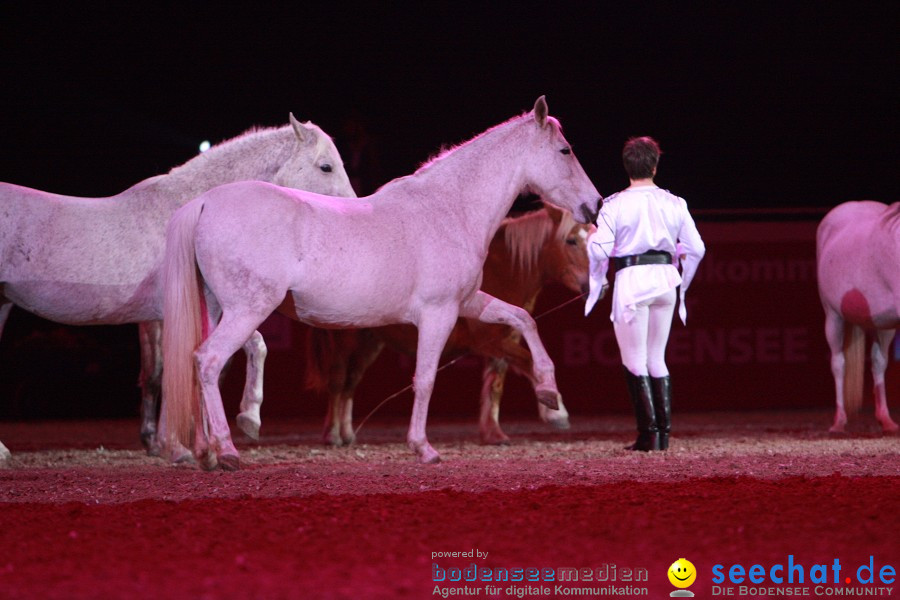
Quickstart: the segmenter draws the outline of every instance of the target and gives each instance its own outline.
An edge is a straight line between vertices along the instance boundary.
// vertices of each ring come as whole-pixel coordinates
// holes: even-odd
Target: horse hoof
[[[511,440],[507,437],[503,438],[498,438],[486,439],[482,440],[482,444],[484,445],[503,446],[507,446],[511,445]]]
[[[557,419],[549,419],[545,422],[555,429],[560,430],[569,430],[571,427],[568,417],[564,417]]]
[[[223,455],[218,457],[219,461],[219,466],[222,470],[227,471],[235,471],[240,470],[240,459],[238,455],[228,454],[230,455]]]
[[[507,435],[501,431],[493,432],[481,436],[481,443],[484,445],[511,445],[511,440]]]
[[[10,451],[0,442],[0,464],[10,459],[11,455]]]
[[[536,391],[537,401],[547,407],[554,410],[558,410],[561,399],[561,395],[556,389],[548,388],[538,388]]]
[[[260,422],[250,416],[249,416],[242,413],[237,416],[236,421],[237,426],[249,437],[255,441],[259,441]]]
[[[213,471],[217,469],[218,465],[218,461],[216,456],[211,452],[207,452],[199,461],[199,466],[205,471]]]
[[[350,433],[352,434],[346,435],[347,436],[342,435],[341,438],[343,444],[348,446],[354,444],[356,439],[356,438],[355,434]]]
[[[141,434],[141,442],[145,449],[148,456],[160,456],[160,448],[155,431],[154,433]]]
[[[195,462],[194,456],[192,454],[188,449],[180,445],[170,448],[167,455],[170,462],[175,465],[188,464]]]
[[[419,457],[419,462],[422,464],[428,464],[432,465],[441,463],[441,456],[435,451],[434,454],[429,456],[424,455]]]
[[[422,464],[436,464],[441,461],[440,456],[426,441],[423,445],[419,446],[420,445],[409,444],[411,448],[416,452],[418,458],[418,462]]]

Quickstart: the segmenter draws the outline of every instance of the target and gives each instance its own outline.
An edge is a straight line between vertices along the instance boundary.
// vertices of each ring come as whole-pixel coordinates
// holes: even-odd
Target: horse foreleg
[[[885,380],[885,373],[889,360],[889,350],[895,334],[895,330],[879,330],[872,345],[871,354],[872,375],[874,384],[875,402],[875,416],[882,426],[884,432],[898,432],[898,425],[891,417],[887,406]]]
[[[558,409],[560,397],[555,379],[554,365],[540,339],[535,321],[526,310],[495,298],[479,290],[477,293],[464,303],[460,312],[460,316],[479,320],[483,322],[504,324],[513,328],[523,336],[532,355],[535,390],[538,401],[552,409]]]
[[[847,417],[844,405],[844,380],[845,360],[843,351],[844,333],[844,323],[841,316],[826,307],[825,334],[831,355],[831,369],[834,380],[835,389],[836,407],[834,422],[829,431],[833,433],[844,433]]]
[[[503,339],[500,346],[499,356],[507,363],[510,369],[529,380],[534,387],[536,383],[533,373],[533,359],[530,351],[519,343],[521,336],[517,331],[512,331],[510,335]],[[559,430],[566,430],[570,428],[569,414],[560,396],[558,400],[558,409],[553,409],[538,401],[537,406],[540,420]]]
[[[139,382],[141,389],[141,428],[140,433],[141,441],[148,455],[157,456],[161,453],[157,432],[158,408],[161,391],[162,363],[162,346],[161,342],[162,328],[161,320],[138,323],[140,347],[141,370],[139,378]]]
[[[556,400],[558,405],[556,409],[552,409],[542,403],[537,404],[539,416],[542,422],[546,423],[556,429],[561,430],[567,430],[571,427],[569,418],[569,414],[565,406],[561,397]]]
[[[246,378],[240,407],[241,411],[236,418],[236,424],[244,433],[254,440],[259,440],[259,431],[261,424],[260,409],[263,399],[263,373],[267,350],[263,337],[258,331],[254,331],[243,347],[246,358]]]
[[[503,391],[508,365],[505,360],[488,358],[485,362],[482,378],[482,384],[480,400],[479,430],[482,444],[496,445],[509,444],[511,440],[502,430],[499,424],[499,406]]]
[[[414,393],[414,402],[407,440],[408,446],[417,454],[419,462],[429,464],[440,462],[440,456],[429,443],[425,432],[428,408],[436,376],[437,368],[443,349],[458,317],[458,312],[445,307],[444,310],[437,308],[422,311],[418,324],[418,339],[416,365],[413,385]]]

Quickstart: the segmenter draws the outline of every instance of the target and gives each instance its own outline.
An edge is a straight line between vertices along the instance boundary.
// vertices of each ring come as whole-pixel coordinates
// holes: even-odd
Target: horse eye
[[[326,173],[331,173],[332,171],[332,167],[331,165],[326,163],[327,164],[322,164],[320,167],[321,171],[325,172]]]
[[[571,148],[567,147],[562,149],[561,148],[560,152],[565,155],[567,155],[571,154]]]
[[[577,239],[573,238],[567,238],[565,243],[568,245],[572,245],[573,246],[577,245]]]

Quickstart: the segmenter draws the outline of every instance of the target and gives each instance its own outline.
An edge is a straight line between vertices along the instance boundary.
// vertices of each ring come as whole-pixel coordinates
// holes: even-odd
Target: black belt
[[[619,257],[613,257],[614,262],[616,269],[622,269],[633,266],[659,264],[672,264],[672,256],[669,252],[656,250],[650,250],[644,253],[636,255],[631,255]]]

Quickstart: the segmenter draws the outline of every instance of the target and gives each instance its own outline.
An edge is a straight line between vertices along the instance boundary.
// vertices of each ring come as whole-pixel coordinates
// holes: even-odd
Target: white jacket
[[[590,291],[585,308],[585,316],[589,313],[599,298],[603,286],[607,284],[606,275],[611,257],[641,254],[649,250],[668,251],[673,257],[673,265],[640,265],[617,270],[612,303],[611,320],[630,322],[638,305],[665,293],[681,285],[679,315],[686,324],[685,294],[705,252],[705,247],[684,200],[654,185],[629,188],[611,196],[605,200],[597,220],[597,231],[588,239],[588,251],[590,262]],[[680,275],[677,268],[680,262],[682,270]]]

